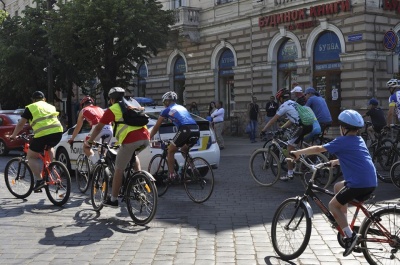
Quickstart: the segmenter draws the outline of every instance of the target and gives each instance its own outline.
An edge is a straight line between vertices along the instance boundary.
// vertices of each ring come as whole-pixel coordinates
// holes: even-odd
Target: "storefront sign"
[[[138,70],[140,78],[144,78],[148,77],[148,75],[147,66],[144,64],[142,64],[139,68],[139,70]]]
[[[383,8],[384,10],[393,11],[397,11],[395,12],[400,13],[400,1],[396,0],[384,0],[383,3]]]
[[[219,62],[219,67],[220,71],[219,72],[220,76],[229,76],[234,74],[234,72],[231,68],[235,66],[235,61],[234,56],[231,50],[230,49],[226,49],[221,55]]]
[[[184,74],[186,71],[186,65],[184,59],[181,57],[180,57],[176,60],[174,70],[174,79],[177,80],[183,80],[185,79],[185,75]]]
[[[341,12],[351,12],[350,0],[346,0],[342,1],[338,1],[333,3],[324,4],[310,7],[309,12],[307,12],[307,9],[300,9],[272,15],[259,18],[259,27],[274,27],[280,24],[285,23],[289,23],[310,18],[314,18],[337,14]],[[295,27],[299,29],[303,26],[303,28],[310,26],[310,24],[300,24],[299,22],[299,27]]]
[[[314,47],[314,61],[316,70],[324,70],[337,69],[341,67],[339,54],[341,53],[341,47],[339,39],[335,33],[329,31],[322,34],[318,39]]]

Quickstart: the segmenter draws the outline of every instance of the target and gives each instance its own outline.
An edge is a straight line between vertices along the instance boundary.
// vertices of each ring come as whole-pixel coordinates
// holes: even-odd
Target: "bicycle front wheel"
[[[277,182],[279,178],[281,169],[279,159],[276,154],[268,149],[259,149],[254,152],[250,158],[249,166],[251,175],[256,182],[260,185],[265,186],[271,186]]]
[[[380,166],[384,171],[389,171],[393,163],[397,161],[398,158],[396,153],[392,150],[392,148],[393,147],[383,146],[377,150],[375,155],[376,159]]]
[[[89,186],[90,178],[90,166],[89,161],[86,155],[84,154],[80,154],[76,162],[76,167],[75,171],[76,181],[79,189],[82,193],[86,192]]]
[[[69,172],[66,166],[62,162],[56,161],[49,164],[46,171],[47,174],[46,179],[47,184],[45,188],[47,196],[52,203],[57,206],[61,206],[65,204],[68,200],[70,195],[71,189],[71,180]]]
[[[160,197],[165,194],[169,187],[168,176],[168,165],[166,160],[161,154],[157,154],[151,159],[148,167],[148,171],[155,179],[159,198]]]
[[[140,171],[131,176],[128,183],[127,188],[125,192],[127,208],[130,215],[135,224],[144,225],[150,222],[153,218],[156,212],[157,206],[157,201],[158,195],[156,186],[152,180],[151,181],[152,177],[145,171]]]
[[[334,178],[333,176],[333,172],[332,168],[326,169],[328,168],[321,168],[323,169],[318,169],[318,170],[314,179],[314,183],[318,186],[323,188],[327,188],[330,184],[332,184]],[[321,154],[313,154],[311,155],[307,155],[306,154],[305,159],[309,164],[314,165],[327,162],[329,161],[327,157],[325,155]],[[309,168],[308,168],[303,164],[301,164],[301,172],[304,185],[307,186],[309,181],[312,174]]]
[[[107,197],[109,185],[109,179],[107,174],[106,173],[105,169],[105,165],[97,164],[99,165],[96,165],[93,171],[93,177],[91,187],[91,203],[94,210],[98,212],[103,208],[103,202]]]
[[[189,158],[184,171],[183,179],[184,185],[186,192],[189,197],[193,202],[200,203],[204,202],[208,200],[212,194],[214,187],[214,176],[212,168],[208,162],[204,159],[200,157],[194,158]]]
[[[361,247],[364,256],[369,264],[379,264],[392,265],[400,263],[400,209],[395,207],[384,208],[374,213],[373,218],[366,219],[363,223],[360,229],[361,239]]]
[[[389,175],[390,175],[391,180],[396,187],[400,188],[400,161],[397,161],[391,166]]]
[[[291,260],[299,257],[303,253],[309,242],[311,234],[311,217],[310,217],[306,207],[302,202],[295,198],[290,198],[286,200],[279,206],[274,215],[271,226],[271,238],[273,247],[276,253],[284,260]]]
[[[8,161],[5,168],[4,173],[5,182],[7,187],[11,194],[18,198],[23,199],[29,196],[33,190],[34,178],[31,170],[27,163],[20,157],[15,157]]]

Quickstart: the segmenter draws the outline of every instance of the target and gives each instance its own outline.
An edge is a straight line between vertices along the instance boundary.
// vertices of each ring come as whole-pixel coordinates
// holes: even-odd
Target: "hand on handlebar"
[[[71,139],[68,140],[68,144],[72,145],[74,141],[75,140],[71,138]]]
[[[290,157],[295,161],[299,159],[299,155],[295,152],[297,151],[291,151],[289,154]]]

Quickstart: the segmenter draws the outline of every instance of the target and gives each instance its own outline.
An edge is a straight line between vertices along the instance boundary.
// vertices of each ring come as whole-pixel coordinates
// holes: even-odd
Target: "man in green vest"
[[[53,147],[59,143],[62,136],[63,128],[58,118],[59,113],[54,106],[46,102],[44,94],[40,91],[37,91],[33,93],[31,98],[33,102],[32,104],[26,106],[26,107],[10,138],[11,140],[15,139],[18,134],[26,123],[29,122],[34,132],[34,136],[30,143],[29,149],[27,155],[29,165],[36,180],[36,183],[34,188],[34,192],[42,192],[41,188],[45,186],[46,184],[45,180],[41,177],[42,164],[41,160],[39,156],[46,148],[49,150],[49,155],[52,162],[54,155],[54,151]]]

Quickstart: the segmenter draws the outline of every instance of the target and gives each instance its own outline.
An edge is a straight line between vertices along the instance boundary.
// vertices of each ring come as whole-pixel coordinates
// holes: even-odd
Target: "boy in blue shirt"
[[[361,137],[357,135],[359,129],[363,128],[364,124],[363,118],[357,111],[351,110],[345,110],[339,114],[340,130],[341,136],[328,143],[321,146],[314,146],[290,152],[297,160],[301,154],[309,155],[328,151],[330,153],[335,155],[339,158],[331,161],[331,166],[340,165],[343,173],[344,180],[335,184],[334,189],[335,195],[329,203],[329,208],[338,224],[342,229],[345,234],[346,238],[344,238],[345,246],[345,250],[343,256],[349,255],[357,243],[359,236],[350,227],[347,220],[347,203],[354,199],[363,200],[369,196],[374,191],[377,186],[377,179],[376,170],[371,157],[364,141]]]

